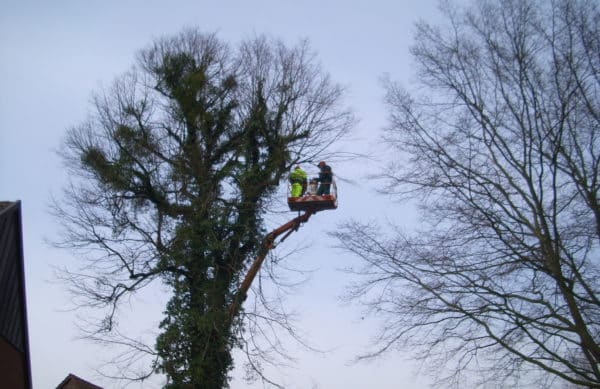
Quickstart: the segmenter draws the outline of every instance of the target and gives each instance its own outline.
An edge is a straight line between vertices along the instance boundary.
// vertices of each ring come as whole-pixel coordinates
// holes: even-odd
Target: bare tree
[[[417,64],[419,87],[412,94],[394,82],[386,81],[390,123],[384,137],[400,157],[391,163],[380,177],[386,181],[383,191],[399,198],[418,200],[423,224],[410,233],[398,229],[387,235],[381,226],[350,221],[336,234],[342,247],[364,260],[363,279],[353,290],[352,297],[359,300],[384,321],[375,347],[362,358],[373,358],[398,347],[435,366],[438,383],[474,386],[500,382],[503,387],[530,383],[534,387],[571,386],[600,387],[600,208],[598,204],[600,151],[600,15],[597,2],[582,0],[540,1],[531,0],[481,1],[461,10],[446,3],[443,9],[449,23],[442,28],[419,22],[411,53]]]
[[[342,91],[320,68],[305,41],[291,48],[280,42],[261,37],[245,41],[234,49],[213,35],[187,30],[175,36],[160,39],[140,53],[135,67],[94,98],[94,113],[88,121],[70,130],[64,144],[63,156],[73,180],[53,209],[65,229],[58,246],[74,249],[81,255],[81,269],[63,272],[79,305],[102,310],[100,320],[84,325],[88,335],[97,341],[123,345],[127,349],[113,360],[122,368],[130,368],[140,355],[149,354],[155,358],[149,369],[130,375],[119,372],[120,377],[143,380],[155,371],[166,374],[169,388],[226,388],[232,363],[232,347],[244,346],[244,329],[258,321],[242,309],[233,316],[228,307],[237,299],[240,280],[259,250],[266,228],[264,216],[274,208],[278,184],[292,164],[324,156],[352,124],[352,114],[341,105]],[[131,295],[158,280],[172,291],[155,345],[147,346],[141,338],[120,335],[116,319],[119,306]],[[265,322],[292,330],[285,315],[267,309]]]

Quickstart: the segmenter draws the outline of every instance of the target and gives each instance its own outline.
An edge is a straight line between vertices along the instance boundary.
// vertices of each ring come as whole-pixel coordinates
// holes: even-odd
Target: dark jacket
[[[324,165],[320,167],[320,172],[318,177],[317,180],[322,183],[331,183],[332,181],[332,176],[333,176],[331,167],[327,165]]]

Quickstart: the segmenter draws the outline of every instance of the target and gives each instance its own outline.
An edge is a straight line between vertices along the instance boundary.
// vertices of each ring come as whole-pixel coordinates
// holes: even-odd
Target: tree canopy
[[[419,22],[411,51],[418,74],[417,88],[411,90],[391,81],[386,82],[389,125],[384,136],[397,157],[379,177],[386,182],[384,191],[396,198],[414,199],[420,207],[422,225],[413,232],[395,228],[396,234],[386,234],[381,226],[349,221],[337,235],[341,246],[363,259],[362,282],[352,293],[384,322],[375,347],[363,356],[367,359],[398,348],[434,365],[438,381],[472,387],[497,382],[504,387],[521,384],[545,387],[572,385],[600,388],[600,250],[600,211],[598,194],[600,189],[600,14],[597,2],[581,0],[541,1],[489,1],[476,1],[463,10],[445,2],[446,25],[441,27]]]
[[[79,304],[104,310],[104,319],[85,329],[95,339],[106,339],[118,332],[116,317],[118,306],[132,294],[154,281],[164,282],[173,293],[165,309],[155,347],[132,345],[157,357],[151,371],[167,374],[167,388],[226,388],[232,363],[231,351],[243,337],[244,311],[231,318],[229,307],[238,296],[239,283],[258,249],[265,232],[265,213],[274,208],[273,197],[283,176],[293,164],[327,155],[335,141],[348,132],[354,118],[342,104],[342,89],[321,69],[306,42],[290,47],[278,41],[259,36],[233,47],[213,35],[190,29],[158,40],[140,52],[132,69],[115,81],[111,87],[95,94],[91,118],[67,132],[62,154],[73,178],[63,197],[56,202],[54,211],[64,226],[63,237],[57,245],[74,249],[81,255],[81,269],[64,273]],[[145,373],[133,378],[144,379]]]

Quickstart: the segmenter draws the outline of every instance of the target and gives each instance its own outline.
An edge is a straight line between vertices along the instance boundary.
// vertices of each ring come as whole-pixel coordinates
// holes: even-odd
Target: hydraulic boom
[[[303,214],[298,216],[267,234],[262,243],[258,253],[257,257],[252,264],[248,272],[241,285],[236,298],[230,306],[230,317],[233,319],[238,313],[242,303],[246,299],[248,291],[253,281],[269,251],[276,246],[275,240],[284,233],[279,242],[283,242],[292,232],[297,231],[301,224],[307,222],[311,215],[315,213],[313,210],[308,210]]]

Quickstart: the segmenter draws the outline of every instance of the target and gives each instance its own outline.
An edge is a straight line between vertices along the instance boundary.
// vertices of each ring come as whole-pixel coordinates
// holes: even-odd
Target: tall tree
[[[160,39],[139,54],[136,65],[109,88],[95,96],[93,116],[86,122],[70,130],[64,144],[63,154],[74,180],[66,189],[64,198],[56,204],[55,210],[65,228],[61,246],[79,249],[85,262],[82,271],[68,273],[74,293],[88,305],[104,309],[106,315],[92,332],[97,336],[117,331],[115,317],[119,304],[132,294],[157,279],[170,287],[172,296],[165,309],[154,351],[157,357],[153,370],[167,374],[167,388],[217,389],[228,387],[228,374],[232,367],[232,349],[240,339],[243,320],[230,314],[229,307],[238,296],[240,279],[255,256],[265,233],[264,213],[273,207],[273,197],[283,176],[292,164],[320,157],[351,127],[352,115],[341,106],[342,91],[319,67],[306,42],[290,48],[280,42],[261,37],[246,41],[233,49],[212,34],[204,34],[196,30],[186,30],[177,35]]]
[[[390,80],[386,83],[390,122],[384,136],[399,157],[382,173],[386,193],[418,201],[422,224],[413,231],[387,235],[380,226],[349,221],[337,235],[342,246],[364,260],[366,278],[352,293],[385,321],[376,347],[363,357],[374,357],[397,347],[437,366],[437,379],[473,387],[496,381],[504,387],[530,383],[532,387],[575,386],[600,387],[600,176],[600,14],[597,2],[582,0],[539,1],[533,0],[481,0],[462,10],[446,3],[444,9],[448,24],[442,28],[419,22],[411,52],[418,69],[418,89],[410,92]]]

